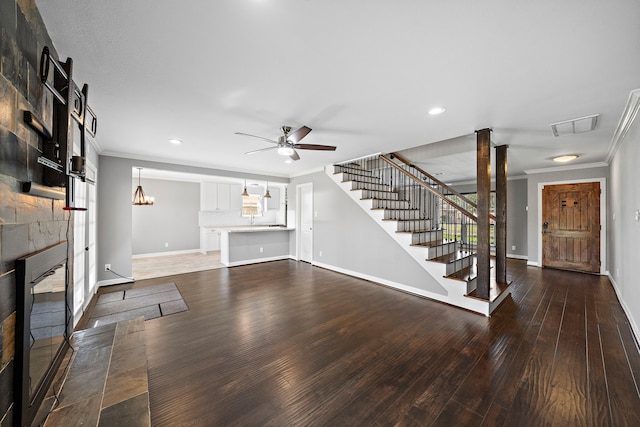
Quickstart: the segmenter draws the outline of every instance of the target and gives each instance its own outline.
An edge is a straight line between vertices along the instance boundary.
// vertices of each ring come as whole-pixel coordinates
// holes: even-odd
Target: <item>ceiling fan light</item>
[[[277,151],[279,155],[288,156],[290,156],[294,154],[294,150],[292,147],[286,146],[282,146],[278,147]]]

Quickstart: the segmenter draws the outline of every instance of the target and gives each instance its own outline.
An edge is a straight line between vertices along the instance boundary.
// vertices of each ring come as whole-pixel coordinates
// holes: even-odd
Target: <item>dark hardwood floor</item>
[[[283,261],[199,272],[136,282],[134,288],[174,280],[190,310],[145,322],[152,426],[304,426],[315,425],[338,426],[432,426],[640,426],[640,356],[629,325],[609,281],[605,277],[530,267],[523,261],[509,260],[508,269],[513,295],[489,318],[299,262]]]

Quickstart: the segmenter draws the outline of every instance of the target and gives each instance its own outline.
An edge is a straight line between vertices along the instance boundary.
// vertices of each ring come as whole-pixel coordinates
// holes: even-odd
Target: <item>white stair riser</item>
[[[418,220],[398,221],[397,231],[406,231],[423,230],[427,230],[431,228],[431,220],[427,219],[416,219]]]
[[[399,195],[396,193],[385,192],[383,191],[367,190],[366,189],[362,191],[362,198],[369,199],[395,200],[399,200]]]
[[[372,200],[372,209],[383,209],[387,208],[392,209],[406,209],[410,206],[407,201],[393,200]]]
[[[358,190],[360,189],[381,192],[391,192],[391,187],[383,184],[366,183],[366,182],[351,181],[351,188],[354,190]]]
[[[443,230],[435,230],[433,231],[429,231],[417,233],[412,233],[412,244],[426,243],[427,242],[442,240],[443,238]]]
[[[457,271],[470,266],[474,264],[475,260],[475,255],[469,255],[469,256],[451,263],[447,264],[446,269],[446,274],[451,275]]]
[[[453,243],[448,243],[428,248],[428,259],[436,258],[437,257],[455,252],[458,244],[455,242],[451,242]]]
[[[385,209],[384,214],[384,219],[388,220],[393,219],[407,220],[408,219],[420,219],[421,213],[417,210],[405,210]]]

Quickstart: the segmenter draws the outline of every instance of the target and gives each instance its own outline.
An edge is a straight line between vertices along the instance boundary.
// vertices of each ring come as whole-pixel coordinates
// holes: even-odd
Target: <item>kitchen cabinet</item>
[[[227,210],[241,210],[241,196],[242,188],[240,184],[235,184],[208,182],[201,182],[201,210],[204,211]]]
[[[200,252],[205,255],[207,252],[216,251],[220,251],[220,233],[217,229],[207,228],[201,227],[200,232]]]

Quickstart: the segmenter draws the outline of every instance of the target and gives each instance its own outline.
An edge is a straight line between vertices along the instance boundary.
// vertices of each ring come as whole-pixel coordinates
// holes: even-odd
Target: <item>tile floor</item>
[[[146,348],[144,334],[144,318],[140,317],[135,319],[101,326],[73,333],[72,344],[75,351],[71,356],[70,368],[58,397],[58,403],[46,420],[44,427],[92,425],[90,426],[116,426],[145,427],[150,426],[150,418]]]

